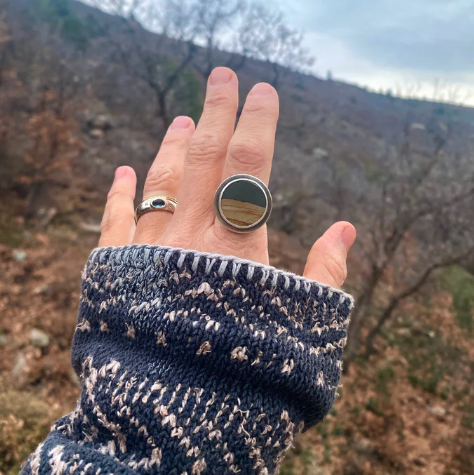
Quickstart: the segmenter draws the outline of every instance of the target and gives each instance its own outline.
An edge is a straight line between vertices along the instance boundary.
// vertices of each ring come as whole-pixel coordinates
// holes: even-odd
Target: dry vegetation
[[[420,474],[453,475],[474,473],[474,283],[472,259],[474,224],[470,207],[474,191],[473,110],[377,95],[351,86],[297,73],[311,62],[301,47],[300,34],[288,28],[280,16],[230,2],[221,10],[219,0],[200,0],[177,3],[164,1],[168,36],[150,34],[140,24],[140,12],[117,10],[121,2],[105,2],[120,15],[110,16],[75,2],[63,0],[0,0],[0,325],[0,474],[13,474],[47,432],[52,421],[74,407],[80,384],[69,363],[70,342],[75,327],[80,271],[91,248],[95,246],[103,202],[115,166],[132,164],[142,182],[168,121],[176,114],[200,115],[205,74],[216,64],[231,64],[238,70],[243,95],[257,81],[268,80],[280,88],[281,112],[272,185],[275,204],[270,238],[271,264],[301,273],[309,245],[335,219],[350,219],[358,227],[359,241],[351,256],[347,289],[356,295],[358,304],[352,324],[344,378],[334,410],[321,425],[300,436],[281,470],[284,475]],[[267,17],[266,28],[257,39],[247,25]],[[230,29],[236,33],[232,44],[219,45],[219,34]],[[198,19],[186,16],[198,5]],[[234,53],[226,53],[215,46],[230,47]],[[159,15],[155,18],[154,30],[160,30]],[[286,69],[273,63],[280,56]]]

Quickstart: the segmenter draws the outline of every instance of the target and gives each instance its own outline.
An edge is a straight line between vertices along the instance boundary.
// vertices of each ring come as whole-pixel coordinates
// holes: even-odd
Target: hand
[[[102,233],[99,246],[119,246],[131,244],[149,244],[174,247],[235,256],[265,264],[269,263],[266,225],[250,234],[237,234],[225,228],[216,218],[213,207],[214,194],[220,183],[229,176],[242,173],[256,176],[268,184],[271,170],[279,108],[278,95],[274,88],[264,83],[257,84],[248,95],[237,128],[235,124],[238,105],[238,82],[236,74],[228,68],[219,67],[214,70],[209,78],[203,113],[197,127],[189,117],[177,117],[168,130],[146,180],[143,194],[144,198],[159,195],[177,197],[178,203],[175,214],[157,211],[142,215],[136,227],[134,221],[134,201],[136,189],[136,175],[131,167],[121,167],[117,169],[114,182],[109,193],[102,223]],[[335,287],[340,287],[346,278],[346,256],[356,237],[355,229],[350,223],[340,222],[333,225],[314,245],[307,259],[304,276]]]

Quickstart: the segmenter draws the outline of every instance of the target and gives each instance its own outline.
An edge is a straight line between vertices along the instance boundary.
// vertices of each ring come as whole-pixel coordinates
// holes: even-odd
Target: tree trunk
[[[30,222],[36,215],[36,210],[34,206],[34,202],[40,190],[41,186],[40,179],[36,176],[35,176],[30,186],[25,202],[25,209],[24,214],[26,222]]]
[[[371,275],[365,288],[356,300],[356,306],[351,315],[351,323],[349,329],[348,344],[346,349],[346,353],[344,369],[346,373],[349,369],[350,365],[359,354],[361,346],[361,332],[363,325],[363,321],[362,317],[369,314],[371,309],[373,296],[375,289],[382,277],[384,272],[384,268],[374,266]]]
[[[166,95],[167,95],[165,91],[161,92],[158,92],[157,97],[158,104],[157,111],[157,115],[161,118],[164,130],[165,133],[168,128],[169,128],[170,124],[170,119],[169,114],[167,108]]]
[[[379,334],[383,326],[390,318],[400,302],[418,292],[424,285],[435,270],[440,268],[449,266],[455,263],[463,257],[459,256],[440,263],[436,263],[430,266],[412,285],[396,296],[392,300],[379,319],[376,325],[370,332],[366,341],[366,355],[369,356],[374,353],[374,340]]]
[[[278,91],[280,84],[280,73],[279,66],[275,63],[272,64],[273,73],[272,86]]]
[[[389,305],[382,314],[377,323],[375,327],[370,331],[366,341],[366,356],[368,357],[375,352],[374,345],[375,338],[378,336],[381,330],[384,325],[390,318],[393,312],[397,307],[401,300],[397,297],[391,301]]]

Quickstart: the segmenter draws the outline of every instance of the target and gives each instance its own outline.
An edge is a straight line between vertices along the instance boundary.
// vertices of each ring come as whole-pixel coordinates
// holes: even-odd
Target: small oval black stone
[[[152,201],[151,206],[155,208],[163,208],[166,204],[166,202],[162,199],[156,199]]]

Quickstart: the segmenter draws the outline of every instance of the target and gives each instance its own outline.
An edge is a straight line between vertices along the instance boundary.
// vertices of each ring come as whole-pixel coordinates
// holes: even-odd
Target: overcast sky
[[[474,105],[474,0],[280,0],[279,4],[288,15],[288,22],[305,31],[307,44],[316,57],[315,72],[324,77],[329,69],[334,77],[378,89],[392,89],[395,94],[399,90],[433,98],[436,80],[439,84],[436,95],[446,98],[450,95],[458,101]]]

